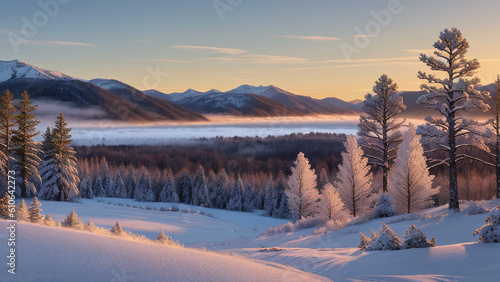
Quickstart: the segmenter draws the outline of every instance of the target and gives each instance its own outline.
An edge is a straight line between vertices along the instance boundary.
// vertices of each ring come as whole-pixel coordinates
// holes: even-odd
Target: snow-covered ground
[[[479,244],[472,233],[485,222],[487,215],[468,215],[449,212],[446,206],[426,210],[417,215],[395,217],[375,220],[325,234],[315,235],[312,229],[266,237],[259,235],[267,228],[285,223],[285,220],[263,217],[260,212],[244,213],[166,203],[139,203],[131,200],[102,198],[98,200],[84,200],[80,203],[66,203],[42,201],[43,214],[50,213],[54,220],[62,220],[73,208],[84,222],[91,219],[96,225],[110,228],[117,220],[125,230],[154,238],[162,231],[189,247],[205,247],[209,250],[234,253],[265,263],[277,264],[326,277],[335,281],[498,281],[500,244]],[[161,252],[160,248],[137,242],[124,242],[119,239],[72,231],[31,226],[26,224],[21,226],[18,232],[20,240],[20,256],[27,257],[33,252],[39,264],[19,259],[20,271],[23,263],[33,263],[38,268],[55,269],[43,255],[48,252],[56,263],[73,252],[84,252],[83,258],[88,259],[91,255],[100,256],[109,253],[114,255],[91,261],[86,269],[98,268],[88,272],[108,277],[103,281],[110,281],[115,274],[135,276],[134,282],[144,275],[171,275],[157,278],[174,277],[168,280],[199,280],[202,271],[207,273],[208,280],[215,279],[227,280],[230,276],[218,272],[229,271],[230,266],[214,263],[215,257],[221,261],[228,257],[184,249],[170,249],[166,252]],[[436,236],[438,247],[395,251],[362,251],[357,248],[360,238],[359,231],[369,235],[371,229],[378,231],[384,222],[401,238],[412,223],[430,238]],[[231,261],[242,265],[231,280],[271,280],[275,268],[263,269],[244,264],[252,262],[230,257]],[[189,268],[175,268],[175,257],[182,257],[182,262],[200,259],[211,259],[212,263],[203,263],[187,274],[182,271]],[[287,272],[277,280],[303,279],[299,272]],[[163,207],[167,208],[174,205],[182,210],[195,209],[197,213],[159,211]],[[489,209],[500,205],[500,200],[491,200],[480,203]],[[270,275],[263,279],[245,268],[254,268],[255,272],[269,271]],[[122,262],[121,257],[131,254],[135,262]],[[50,275],[50,271],[42,270],[41,274]],[[463,210],[470,203],[462,203]],[[164,274],[157,269],[168,269]],[[71,265],[72,269],[78,269],[78,265]],[[278,248],[274,252],[269,248]]]

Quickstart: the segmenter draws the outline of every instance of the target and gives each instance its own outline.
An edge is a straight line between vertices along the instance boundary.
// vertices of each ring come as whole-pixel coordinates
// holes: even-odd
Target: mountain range
[[[191,89],[181,93],[172,93],[168,94],[155,90],[141,91],[123,82],[112,79],[98,79],[86,80],[75,78],[57,71],[51,71],[30,65],[26,63],[15,60],[13,61],[0,61],[0,93],[8,89],[13,93],[16,99],[20,98],[20,94],[26,90],[34,101],[39,100],[57,105],[62,102],[80,109],[93,109],[97,108],[105,114],[105,118],[119,120],[140,122],[147,121],[208,121],[206,115],[225,115],[255,117],[299,116],[314,115],[340,115],[359,116],[362,112],[363,103],[360,99],[347,102],[335,97],[319,99],[292,93],[272,85],[266,86],[243,85],[225,92],[214,89],[204,92]],[[401,91],[401,95],[407,108],[403,115],[407,118],[423,118],[428,115],[432,115],[436,112],[425,105],[417,105],[415,101],[424,92],[418,91]],[[491,92],[493,97],[484,101],[494,106],[494,94],[496,90],[496,84],[477,87],[481,90],[486,90]],[[491,113],[483,113],[478,110],[474,110],[467,114],[474,117],[491,117]],[[88,116],[87,119],[102,119],[102,116],[96,117]]]

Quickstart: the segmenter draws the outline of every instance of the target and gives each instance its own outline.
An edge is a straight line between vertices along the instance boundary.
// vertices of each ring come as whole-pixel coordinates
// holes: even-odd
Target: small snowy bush
[[[433,247],[436,245],[435,244],[428,240],[426,236],[416,227],[412,224],[408,230],[406,230],[406,232],[404,236],[405,240],[400,248],[404,249],[417,248],[422,248]]]
[[[474,236],[478,234],[479,238],[478,243],[500,243],[500,206],[492,210],[486,220],[487,223],[478,229],[473,233]]]
[[[393,197],[387,193],[383,193],[380,197],[377,203],[373,216],[374,218],[378,218],[391,217],[395,215],[393,203]]]
[[[67,227],[75,229],[81,230],[84,228],[84,224],[83,223],[79,218],[77,214],[76,214],[74,210],[72,210],[66,217],[64,221],[63,221],[61,225],[64,227]]]
[[[474,201],[473,201],[469,203],[469,205],[464,209],[463,209],[462,213],[468,215],[473,215],[484,214],[489,212],[489,210],[480,204],[479,204]]]
[[[360,234],[361,237],[360,240],[360,245],[357,247],[363,250],[365,250],[368,246],[371,243],[372,239],[368,237],[364,234],[361,231]]]
[[[170,209],[170,211],[175,212],[179,212],[180,211],[179,207],[175,206],[172,206]]]
[[[377,236],[368,246],[366,249],[367,251],[386,250],[399,250],[401,247],[401,241],[399,237],[384,223]]]

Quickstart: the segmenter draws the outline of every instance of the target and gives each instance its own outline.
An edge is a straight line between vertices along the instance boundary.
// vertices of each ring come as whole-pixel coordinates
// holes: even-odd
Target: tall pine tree
[[[1,143],[0,152],[0,162],[2,165],[2,169],[5,169],[5,171],[9,171],[10,167],[9,160],[13,150],[12,139],[14,128],[17,124],[14,117],[15,115],[16,109],[12,102],[13,102],[13,94],[7,89],[2,95],[0,99],[0,145]]]

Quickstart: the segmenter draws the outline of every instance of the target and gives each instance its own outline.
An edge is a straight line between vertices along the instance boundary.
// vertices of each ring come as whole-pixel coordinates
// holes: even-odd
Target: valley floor
[[[417,215],[401,216],[375,220],[325,234],[315,235],[312,229],[265,237],[261,235],[264,229],[288,222],[284,220],[260,216],[262,212],[246,213],[196,207],[182,204],[158,203],[141,203],[126,199],[99,198],[92,200],[81,200],[81,203],[42,202],[43,214],[50,214],[54,220],[61,221],[73,209],[85,223],[91,220],[98,226],[110,228],[118,221],[123,229],[154,239],[162,231],[189,248],[172,248],[64,229],[59,229],[20,223],[18,230],[18,274],[14,277],[21,280],[13,280],[6,268],[0,273],[0,281],[65,281],[68,276],[83,271],[81,281],[150,281],[167,280],[182,281],[190,280],[219,281],[299,281],[329,279],[336,281],[494,281],[498,279],[500,244],[479,244],[472,233],[485,222],[487,215],[471,215],[449,212],[445,206],[426,210]],[[358,249],[360,231],[369,235],[371,229],[378,231],[384,222],[401,238],[412,223],[429,237],[436,236],[438,247],[434,248],[368,252]],[[211,251],[237,254],[231,256],[194,250],[188,247],[205,248]],[[480,203],[489,209],[500,205],[499,199]],[[179,207],[179,212],[160,211],[172,206]],[[7,223],[0,220],[0,228],[5,231]],[[3,243],[7,233],[1,231]],[[463,209],[470,203],[462,203]],[[6,242],[3,247],[7,251]]]

